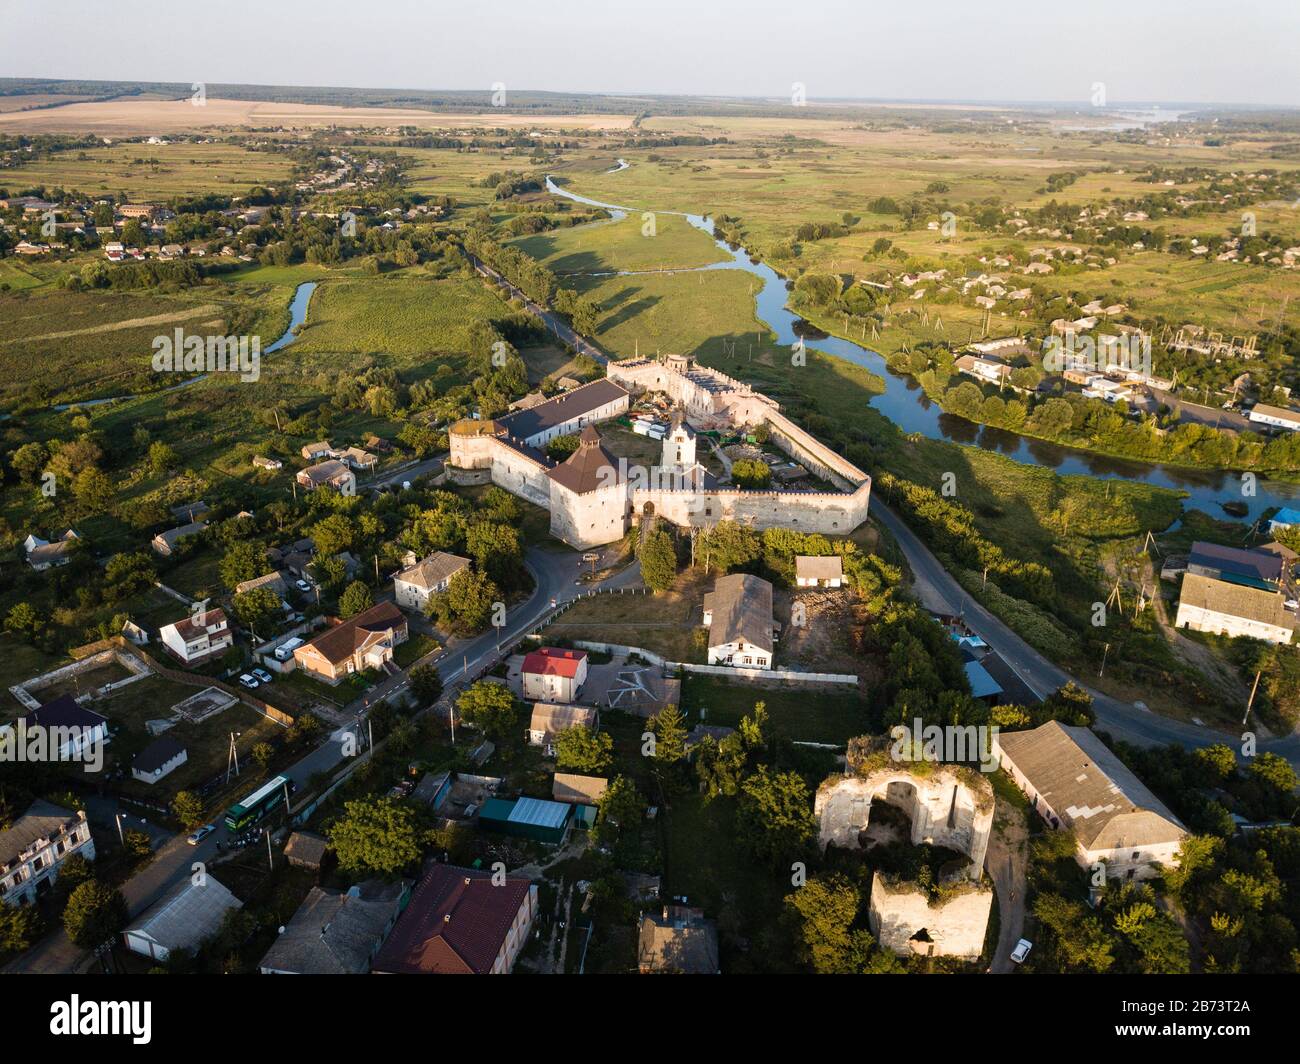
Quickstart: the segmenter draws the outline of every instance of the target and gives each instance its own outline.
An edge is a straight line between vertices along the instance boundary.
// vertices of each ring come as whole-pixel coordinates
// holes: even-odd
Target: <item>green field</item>
[[[288,351],[294,360],[306,362],[316,353],[350,353],[390,355],[398,367],[432,366],[438,354],[466,352],[470,325],[476,320],[498,320],[510,314],[509,306],[478,280],[440,280],[403,273],[363,281],[329,280],[313,294],[307,326]]]
[[[620,221],[590,224],[550,232],[513,241],[519,248],[540,261],[558,275],[583,274],[611,271],[643,271],[698,267],[727,260],[709,235],[693,227],[682,217],[657,213],[651,221],[633,213]]]

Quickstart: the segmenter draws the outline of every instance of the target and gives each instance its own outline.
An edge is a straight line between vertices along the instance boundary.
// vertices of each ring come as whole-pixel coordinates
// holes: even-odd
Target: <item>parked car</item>
[[[237,680],[241,685],[250,690],[255,689],[259,686],[259,681],[251,675],[247,674],[241,674]]]
[[[189,835],[187,839],[188,844],[192,846],[198,846],[205,838],[216,830],[215,824],[206,824],[201,827]]]
[[[260,668],[253,668],[252,675],[263,684],[270,684],[274,678],[268,671]]]
[[[300,579],[295,582],[295,588],[302,593],[311,593],[313,589],[312,585],[307,581],[303,579]]]
[[[1029,954],[1033,945],[1031,941],[1021,938],[1018,942],[1010,957],[1013,962],[1018,964],[1023,963]]]

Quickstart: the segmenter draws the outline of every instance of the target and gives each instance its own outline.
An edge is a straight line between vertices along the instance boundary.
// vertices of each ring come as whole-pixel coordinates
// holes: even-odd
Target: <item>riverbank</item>
[[[945,401],[952,389],[968,382],[979,389],[985,402],[989,398],[976,380],[963,376],[949,379],[947,386],[939,386],[932,359],[927,371],[916,373],[912,367],[899,365],[897,359],[914,351],[915,336],[897,328],[882,333],[873,343],[891,371],[914,382],[927,398],[946,413],[974,425],[1070,449],[1084,454],[1130,462],[1155,463],[1154,457],[1133,454],[1093,440],[1084,441],[1077,436],[1054,435],[1035,430],[1028,420],[1016,425],[997,422],[978,416],[975,410],[955,410],[952,403]],[[1229,463],[1213,465],[1175,459],[1160,459],[1160,467],[1195,472],[1239,475],[1248,472],[1275,482],[1300,486],[1300,469],[1272,469]],[[848,342],[855,342],[846,329],[835,324],[832,315],[805,310],[806,320],[820,331]],[[1013,401],[1024,402],[1024,398],[1014,391],[997,397],[1004,408]],[[1097,414],[1120,416],[1116,411],[1095,400]],[[932,343],[947,343],[941,338],[924,341]]]

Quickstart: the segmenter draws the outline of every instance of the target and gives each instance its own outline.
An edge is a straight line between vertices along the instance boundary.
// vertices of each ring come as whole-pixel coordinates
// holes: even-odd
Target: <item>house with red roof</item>
[[[547,647],[543,647],[525,656],[522,672],[522,687],[525,700],[559,703],[575,702],[588,674],[588,656],[585,651]]]
[[[508,876],[494,884],[492,873],[433,862],[412,894],[409,902],[371,964],[373,974],[509,974],[522,949],[538,909],[538,888],[526,877]]]

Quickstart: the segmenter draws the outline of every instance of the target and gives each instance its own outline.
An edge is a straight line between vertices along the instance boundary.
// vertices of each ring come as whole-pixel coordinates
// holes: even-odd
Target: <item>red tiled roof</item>
[[[404,631],[407,626],[406,618],[392,602],[384,601],[317,636],[298,649],[297,654],[311,647],[333,664],[345,661],[357,651],[393,631]]]
[[[585,651],[544,647],[530,653],[524,659],[523,672],[572,678],[576,677],[580,662],[586,659],[587,655]]]
[[[501,886],[493,885],[491,873],[435,863],[416,888],[409,903],[371,966],[377,972],[400,974],[489,974],[532,884],[527,878],[508,877]]]

